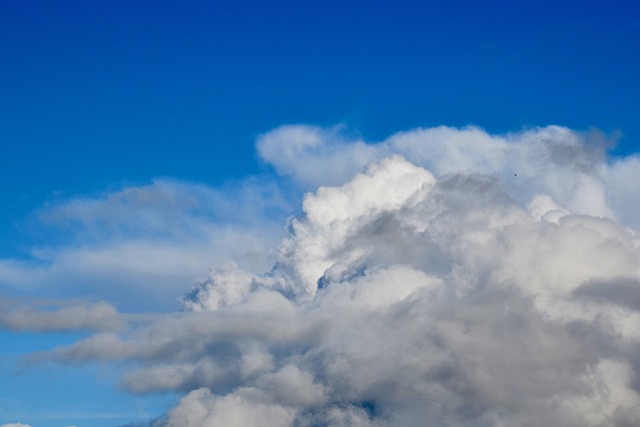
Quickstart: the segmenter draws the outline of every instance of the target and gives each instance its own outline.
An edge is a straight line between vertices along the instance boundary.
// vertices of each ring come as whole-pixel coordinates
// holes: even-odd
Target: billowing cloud
[[[552,126],[502,135],[492,135],[476,127],[458,129],[445,126],[401,132],[377,143],[368,143],[358,138],[352,138],[339,128],[327,129],[310,126],[296,125],[277,128],[261,136],[256,144],[263,160],[272,165],[281,174],[289,177],[306,189],[315,190],[318,186],[342,184],[370,163],[398,153],[419,167],[425,168],[438,177],[454,173],[481,173],[497,180],[510,197],[520,204],[526,203],[537,194],[546,194],[575,213],[613,217],[624,225],[640,229],[640,220],[635,213],[640,209],[640,187],[632,184],[640,180],[640,156],[607,160],[606,151],[613,143],[597,131],[579,133],[563,127]]]
[[[168,427],[246,425],[303,426],[512,426],[631,426],[640,424],[640,249],[631,196],[638,194],[636,181],[627,181],[640,171],[638,158],[607,159],[602,140],[555,126],[499,137],[474,129],[438,128],[401,133],[377,144],[350,141],[335,131],[304,127],[282,127],[262,137],[258,149],[265,160],[303,186],[325,184],[304,196],[301,215],[291,220],[272,269],[262,274],[232,262],[221,264],[183,299],[183,312],[160,315],[122,331],[107,329],[67,346],[32,356],[32,361],[45,360],[67,363],[127,361],[130,368],[121,379],[122,388],[132,393],[184,392],[181,402],[153,425]]]
[[[108,320],[121,318],[109,305],[96,304],[83,313],[61,309],[52,313],[10,311],[1,318],[7,327],[36,329],[48,322],[59,327],[87,327],[98,331],[68,346],[29,356],[30,361],[125,363],[120,387],[133,394],[173,391],[184,395],[178,405],[152,424],[161,427],[273,425],[278,426],[528,426],[640,426],[640,251],[638,207],[640,164],[638,157],[611,159],[606,156],[607,141],[596,133],[582,134],[557,126],[504,135],[491,135],[479,129],[432,128],[401,133],[374,144],[346,137],[341,130],[289,125],[264,135],[258,141],[259,154],[280,173],[302,188],[313,189],[302,198],[302,213],[288,221],[288,234],[273,252],[273,267],[264,273],[240,259],[219,264],[182,299],[183,311],[158,314],[114,328]],[[92,232],[101,243],[105,226],[116,242],[103,247],[118,251],[141,235],[146,243],[179,241],[186,254],[158,259],[172,271],[189,264],[195,235],[229,222],[239,227],[215,247],[235,258],[242,232],[276,236],[258,230],[275,222],[260,219],[269,209],[260,207],[245,220],[236,220],[235,209],[252,203],[228,203],[230,215],[217,217],[206,205],[226,206],[201,189],[175,187],[128,190],[97,200],[70,203],[47,211],[49,220]],[[140,265],[134,248],[119,255],[113,269]],[[102,253],[83,258],[88,273],[103,274],[96,266],[110,259]],[[257,183],[247,186],[246,194],[261,194]],[[80,248],[97,248],[83,241]],[[268,194],[283,194],[277,187]]]

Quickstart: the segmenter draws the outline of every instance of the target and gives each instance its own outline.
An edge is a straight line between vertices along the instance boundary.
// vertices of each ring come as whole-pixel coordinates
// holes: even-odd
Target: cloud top
[[[454,173],[481,173],[498,179],[511,197],[521,204],[531,200],[535,194],[547,194],[557,202],[576,213],[613,217],[625,225],[640,229],[640,221],[634,213],[640,208],[638,187],[630,184],[640,179],[640,159],[636,156],[610,160],[605,152],[613,143],[597,131],[579,133],[563,127],[551,126],[502,135],[491,135],[479,128],[471,127],[460,129],[443,126],[399,132],[380,142],[372,143],[345,135],[340,128],[327,129],[310,126],[282,126],[265,134],[257,142],[258,151],[264,161],[274,167],[278,173],[289,177],[307,189],[313,190],[322,185],[340,185],[372,163],[396,153],[439,177]]]
[[[608,218],[573,213],[546,195],[538,195],[524,207],[514,201],[495,177],[473,173],[448,174],[439,179],[398,155],[375,163],[341,187],[322,187],[304,198],[304,216],[291,222],[291,234],[282,244],[278,263],[267,276],[248,276],[235,269],[219,271],[187,298],[187,306],[207,315],[209,344],[230,345],[235,356],[224,361],[211,352],[200,353],[234,374],[208,383],[187,395],[169,415],[167,426],[189,426],[196,406],[202,409],[198,424],[214,426],[236,413],[259,413],[268,418],[277,412],[280,425],[422,425],[426,422],[450,426],[507,425],[620,426],[640,423],[637,363],[640,319],[635,301],[639,282],[640,251],[634,234]],[[227,295],[230,289],[243,289],[242,295],[221,303],[220,293]],[[259,362],[249,369],[244,364],[256,358]]]

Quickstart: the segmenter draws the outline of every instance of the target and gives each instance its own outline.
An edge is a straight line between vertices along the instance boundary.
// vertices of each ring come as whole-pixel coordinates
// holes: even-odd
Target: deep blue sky
[[[493,132],[517,131],[525,127],[559,124],[583,131],[593,126],[607,133],[621,132],[618,153],[635,152],[640,148],[640,2],[568,1],[440,1],[355,1],[100,1],[2,0],[0,8],[0,258],[24,258],[29,247],[46,244],[46,237],[26,230],[35,212],[49,201],[99,193],[125,185],[146,183],[156,177],[171,177],[214,185],[264,170],[253,151],[256,136],[279,125],[297,123],[328,125],[342,124],[370,140],[379,140],[395,132],[421,126],[474,124]],[[38,370],[0,391],[0,399],[13,390],[22,399],[31,394],[40,402],[62,381],[69,384],[66,399],[85,399],[77,372],[44,377]],[[16,353],[49,348],[50,340],[31,335],[6,334],[4,342],[18,346]],[[112,382],[92,385],[96,398],[121,404],[128,397],[112,393]],[[69,338],[51,339],[59,343]]]
[[[23,213],[57,191],[72,193],[91,191],[122,182],[141,182],[156,176],[173,176],[212,183],[258,170],[252,145],[256,135],[278,125],[298,122],[328,125],[343,123],[373,140],[416,126],[475,124],[494,132],[517,130],[524,126],[559,124],[582,130],[594,125],[607,132],[622,131],[621,149],[631,150],[640,140],[640,4],[636,2],[495,2],[456,1],[438,2],[220,2],[114,1],[106,2],[5,0],[0,7],[0,143],[1,204],[4,211]]]

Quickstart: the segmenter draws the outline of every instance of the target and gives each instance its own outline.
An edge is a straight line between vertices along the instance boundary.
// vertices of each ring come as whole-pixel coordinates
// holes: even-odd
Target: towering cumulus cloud
[[[639,226],[636,215],[640,162],[634,157],[609,161],[598,138],[555,127],[504,136],[492,136],[480,130],[439,128],[401,133],[377,144],[346,140],[334,130],[286,126],[263,136],[258,145],[262,157],[303,186],[323,185],[304,196],[302,215],[290,221],[288,237],[280,244],[278,259],[271,271],[262,275],[244,271],[232,262],[220,267],[184,298],[184,312],[156,320],[127,333],[103,332],[47,355],[61,362],[127,359],[138,363],[121,381],[134,394],[176,389],[186,395],[157,425],[174,427],[249,426],[635,426],[640,425],[640,244],[635,233]]]

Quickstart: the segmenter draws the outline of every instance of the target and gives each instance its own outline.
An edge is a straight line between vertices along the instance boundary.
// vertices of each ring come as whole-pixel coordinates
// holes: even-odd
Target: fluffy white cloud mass
[[[560,426],[640,426],[640,242],[635,234],[640,228],[640,158],[607,159],[603,139],[554,126],[505,136],[492,136],[479,129],[438,128],[401,133],[377,144],[348,140],[337,131],[299,126],[279,128],[261,137],[257,145],[264,160],[303,186],[325,185],[304,196],[303,214],[289,222],[287,237],[280,244],[277,262],[267,274],[252,273],[231,262],[221,266],[184,298],[185,311],[160,317],[125,332],[103,332],[40,356],[63,363],[126,360],[134,366],[122,379],[122,386],[134,394],[173,390],[186,395],[157,425],[171,427],[212,426],[449,426],[453,427]]]

